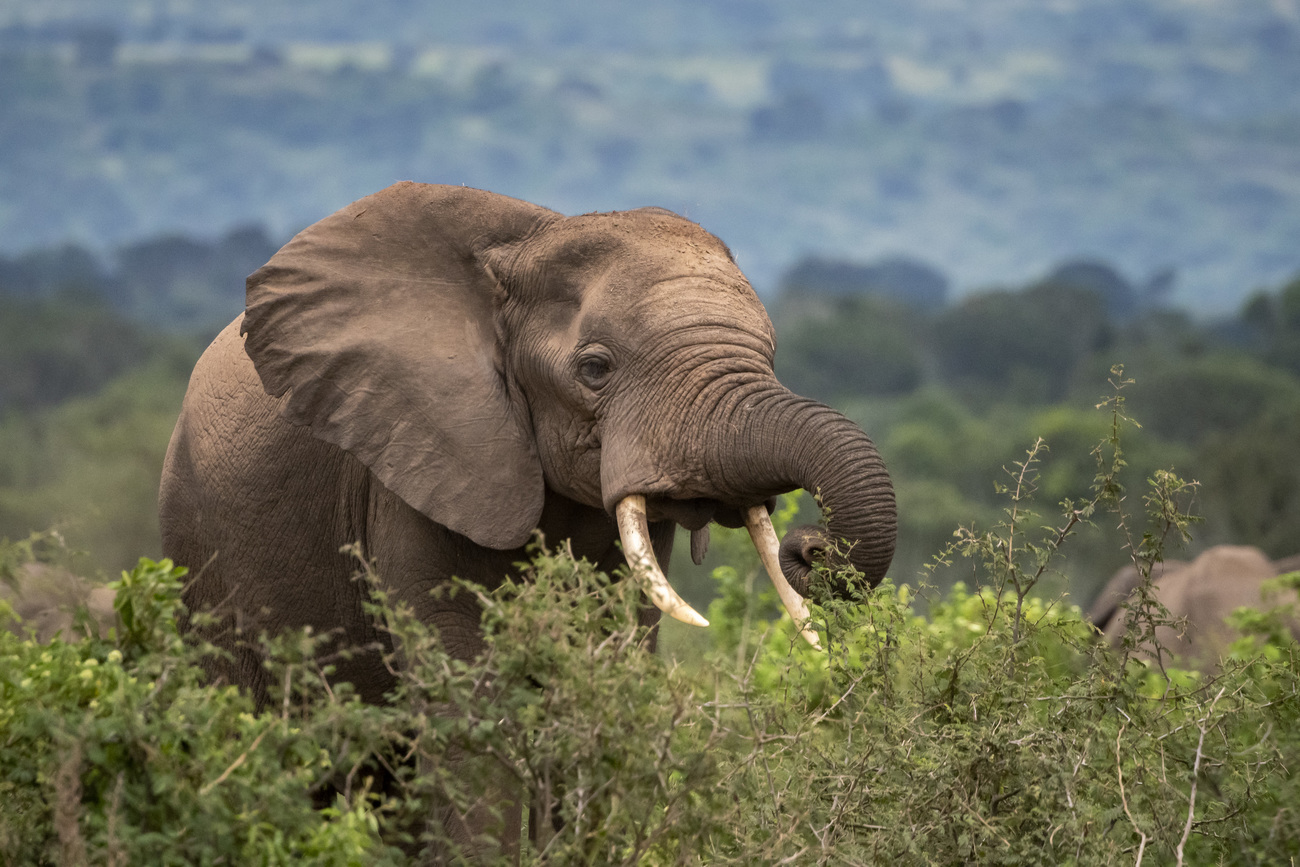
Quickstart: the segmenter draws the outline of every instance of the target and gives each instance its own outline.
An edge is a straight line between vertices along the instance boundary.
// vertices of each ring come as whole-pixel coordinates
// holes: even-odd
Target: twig
[[[1203,756],[1203,746],[1207,730],[1206,724],[1213,713],[1214,707],[1225,692],[1226,687],[1222,687],[1214,699],[1199,725],[1200,733],[1192,771],[1192,778],[1189,797],[1188,813],[1182,836],[1176,848],[1176,863],[1181,867],[1184,859],[1184,847],[1190,835],[1193,823],[1195,805],[1197,794],[1199,770]]]
[[[205,796],[214,788],[228,778],[229,775],[243,764],[251,752],[256,749],[271,727],[267,727],[261,732],[244,752],[234,760],[228,768],[216,779],[202,787],[199,792],[200,797]]]
[[[1123,732],[1127,726],[1121,726],[1116,739],[1117,772],[1122,804],[1125,813],[1133,827],[1139,834],[1141,839],[1134,867],[1140,867],[1148,837],[1140,827],[1131,813],[1127,800],[1123,782],[1122,769],[1122,762],[1120,756],[1120,745]]]
[[[283,690],[282,715],[282,719],[288,720],[291,704],[291,694],[292,664],[286,665],[285,672]]]

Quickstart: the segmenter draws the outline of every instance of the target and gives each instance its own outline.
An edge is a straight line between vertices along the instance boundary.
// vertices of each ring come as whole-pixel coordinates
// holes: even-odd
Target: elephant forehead
[[[553,230],[566,237],[589,237],[597,235],[609,238],[648,238],[660,240],[669,235],[705,241],[726,250],[725,245],[714,235],[695,222],[666,209],[649,207],[627,211],[599,212],[569,217],[560,220]]]
[[[718,238],[691,221],[660,209],[644,209],[639,211],[592,214],[568,218],[550,224],[532,242],[537,245],[526,259],[540,259],[555,276],[576,276],[583,282],[616,275],[624,282],[647,282],[665,274],[728,277],[745,282],[728,249]]]
[[[519,300],[535,322],[539,313],[554,325],[568,319],[566,330],[573,338],[590,340],[650,338],[702,326],[745,332],[760,351],[771,354],[775,345],[774,331],[762,303],[734,261],[726,245],[693,222],[657,208],[636,211],[586,215],[555,221],[528,242],[513,261],[514,285],[525,288]]]
[[[605,282],[590,293],[584,305],[578,328],[583,338],[598,340],[609,338],[621,341],[658,341],[670,337],[690,343],[710,342],[741,343],[770,357],[775,351],[775,331],[758,297],[748,285],[696,275],[670,277],[640,286],[617,280]]]

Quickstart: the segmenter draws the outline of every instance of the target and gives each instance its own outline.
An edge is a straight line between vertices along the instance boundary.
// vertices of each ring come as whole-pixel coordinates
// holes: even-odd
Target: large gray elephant
[[[761,303],[722,242],[692,222],[660,208],[569,217],[514,199],[469,188],[401,183],[354,203],[300,233],[247,281],[247,311],[216,338],[195,368],[166,459],[159,502],[164,553],[192,570],[184,600],[191,609],[213,609],[224,618],[212,637],[234,654],[215,674],[257,691],[267,677],[256,651],[233,636],[306,626],[337,631],[349,646],[386,645],[383,631],[363,610],[365,587],[351,579],[356,564],[340,547],[358,541],[391,592],[437,629],[452,652],[469,659],[482,650],[478,608],[470,596],[429,593],[455,575],[492,587],[513,574],[535,529],[609,571],[627,559],[655,606],[690,623],[705,623],[662,578],[677,524],[691,531],[693,555],[702,552],[709,522],[749,527],[792,614],[803,618],[807,575],[829,540],[816,527],[791,531],[778,549],[765,507],[775,495],[800,487],[821,494],[832,540],[847,539],[849,561],[875,584],[894,555],[896,516],[892,485],[871,439],[838,412],[787,391],[774,376],[775,333]],[[379,702],[394,680],[377,652],[339,661],[337,675]]]
[[[1224,621],[1236,608],[1249,607],[1264,610],[1277,604],[1297,601],[1294,594],[1286,594],[1275,600],[1262,596],[1262,583],[1281,574],[1300,569],[1300,556],[1274,562],[1256,547],[1220,545],[1208,549],[1190,562],[1172,561],[1157,564],[1152,572],[1155,595],[1174,619],[1186,621],[1184,630],[1162,625],[1156,631],[1156,641],[1174,657],[1183,662],[1213,667],[1219,662],[1231,643],[1241,636]],[[1095,600],[1087,615],[1113,647],[1120,644],[1128,624],[1128,612],[1120,606],[1130,599],[1140,580],[1136,567],[1129,565],[1117,571]],[[1294,636],[1300,639],[1300,623],[1288,621]],[[1149,656],[1152,648],[1144,647],[1141,652]]]

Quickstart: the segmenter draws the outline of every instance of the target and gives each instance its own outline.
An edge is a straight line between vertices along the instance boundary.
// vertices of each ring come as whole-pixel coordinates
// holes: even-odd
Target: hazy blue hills
[[[863,263],[904,256],[938,269],[956,292],[1041,278],[1065,259],[1112,261],[1135,285],[1164,280],[1169,298],[1200,312],[1226,312],[1256,287],[1278,285],[1300,269],[1300,5],[1295,0],[1054,2],[721,2],[492,4],[227,2],[216,4],[90,0],[18,0],[0,8],[0,252],[75,243],[108,252],[149,237],[189,234],[213,243],[242,226],[261,224],[278,240],[350,201],[399,179],[466,184],[503,192],[571,213],[659,203],[694,218],[726,239],[761,292],[770,291],[783,271],[806,255]]]

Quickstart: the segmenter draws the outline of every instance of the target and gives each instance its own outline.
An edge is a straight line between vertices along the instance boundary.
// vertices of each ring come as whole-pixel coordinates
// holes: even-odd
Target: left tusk
[[[804,599],[794,589],[785,577],[779,563],[779,542],[765,507],[758,505],[748,509],[745,514],[745,523],[754,545],[785,608],[805,639],[815,648],[820,649],[820,642],[816,632],[810,627],[811,615]]]
[[[678,620],[691,625],[708,626],[708,621],[697,612],[671,587],[658,564],[649,540],[648,521],[644,496],[633,494],[621,500],[615,510],[625,557],[650,599],[661,611]]]

